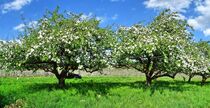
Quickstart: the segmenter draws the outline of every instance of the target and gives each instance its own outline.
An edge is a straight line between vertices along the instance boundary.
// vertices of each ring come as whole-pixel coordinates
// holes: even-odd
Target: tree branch
[[[96,72],[94,71],[99,71],[100,69],[96,68],[98,69],[92,69],[94,70],[89,69],[88,71],[88,68],[84,68],[85,71],[91,73]]]
[[[169,77],[174,79],[176,75],[178,72],[174,73],[169,73],[165,72],[167,73],[157,74],[152,77],[152,79],[156,79],[160,77]]]

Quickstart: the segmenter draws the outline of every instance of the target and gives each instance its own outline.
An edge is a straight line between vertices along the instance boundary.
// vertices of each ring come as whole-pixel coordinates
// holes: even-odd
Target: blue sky
[[[65,10],[70,11],[76,13],[84,13],[84,16],[91,16],[96,15],[98,19],[102,20],[101,26],[111,25],[111,24],[127,26],[140,22],[147,23],[151,21],[160,11],[160,10],[165,8],[169,8],[173,11],[177,11],[180,12],[180,18],[187,20],[189,24],[195,28],[194,35],[195,33],[195,40],[210,40],[210,0],[151,0],[0,0],[0,40],[7,40],[16,39],[19,33],[23,30],[24,26],[22,19],[21,21],[21,16],[25,17],[28,25],[35,24],[38,19],[42,17],[46,10],[55,10],[56,6],[60,6],[60,12]]]

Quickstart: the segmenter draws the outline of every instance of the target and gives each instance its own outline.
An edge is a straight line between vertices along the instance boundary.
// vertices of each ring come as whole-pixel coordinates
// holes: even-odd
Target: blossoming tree
[[[195,75],[203,77],[202,78],[202,84],[204,84],[207,78],[210,78],[210,44],[209,46],[208,42],[204,41],[199,41],[201,42],[194,43],[192,44],[194,45],[189,48],[188,48],[185,54],[187,54],[184,56],[185,60],[184,62],[183,69],[184,67],[186,71],[184,73],[188,75],[189,75],[189,77],[188,82],[192,81],[191,80]]]
[[[95,17],[89,18],[82,18],[81,15],[78,15],[70,13],[63,14],[59,14],[58,9],[52,12],[48,12],[44,17],[39,20],[37,26],[33,28],[27,27],[24,34],[20,40],[20,42],[14,42],[6,43],[9,45],[4,45],[4,51],[7,51],[3,54],[4,60],[7,63],[4,68],[10,69],[27,70],[31,70],[35,71],[40,69],[54,74],[58,80],[59,87],[65,86],[65,79],[68,75],[68,74],[80,69],[89,72],[99,71],[106,67],[107,67],[107,50],[110,50],[110,43],[112,40],[112,31],[105,28],[99,27],[99,22]]]
[[[146,83],[149,87],[153,79],[157,79],[157,78],[166,76],[174,78],[177,73],[183,71],[181,66],[182,64],[182,53],[186,46],[190,44],[190,40],[192,35],[186,30],[190,28],[186,22],[178,18],[177,17],[177,13],[173,12],[170,12],[170,10],[165,10],[158,16],[149,24],[145,26],[143,25],[137,24],[130,27],[121,27],[117,32],[118,40],[118,44],[114,51],[115,53],[114,57],[116,58],[115,65],[121,67],[126,67],[130,68],[131,67],[145,74],[146,78]]]

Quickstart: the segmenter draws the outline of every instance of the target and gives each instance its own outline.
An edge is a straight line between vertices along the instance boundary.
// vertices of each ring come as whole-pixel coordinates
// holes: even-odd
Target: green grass
[[[84,78],[81,80],[77,79],[67,80],[67,86],[64,90],[57,88],[55,84],[58,81],[53,77],[27,77],[18,79],[14,78],[0,78],[0,108],[6,105],[10,105],[19,99],[24,100],[24,107],[31,108],[85,108],[148,108],[210,108],[210,83],[207,82],[207,85],[201,86],[199,81],[195,79],[190,84],[179,79],[174,80],[165,78],[159,80],[154,82],[151,88],[146,87],[144,84],[144,77],[96,77]]]

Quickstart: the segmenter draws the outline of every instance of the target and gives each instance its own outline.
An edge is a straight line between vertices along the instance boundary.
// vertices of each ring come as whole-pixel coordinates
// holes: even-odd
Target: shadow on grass
[[[193,89],[192,85],[194,85],[202,87],[201,82],[197,81],[186,82],[184,81],[174,80],[173,82],[167,81],[154,81],[152,86],[148,88],[145,89],[150,89],[151,94],[149,95],[151,96],[156,92],[154,91],[159,91],[161,94],[165,91],[163,90],[175,91],[179,92],[188,91]],[[205,86],[206,84],[206,86],[210,84],[210,82],[206,82],[205,85],[202,86]]]
[[[160,91],[158,92],[162,93],[166,90],[171,91],[181,92],[191,90],[193,89],[192,85],[201,86],[200,82],[196,81],[191,81],[193,82],[189,83],[182,81],[175,81],[177,80],[171,81],[154,81],[151,87],[147,87],[145,84],[145,81],[129,82],[95,82],[91,80],[89,81],[83,81],[75,83],[67,83],[65,88],[64,89],[60,89],[55,82],[54,84],[51,83],[33,83],[28,85],[24,85],[24,89],[18,92],[19,93],[21,92],[27,94],[38,92],[42,91],[43,90],[47,91],[52,92],[56,90],[62,90],[66,91],[68,90],[75,89],[77,94],[84,95],[89,95],[87,91],[91,91],[95,93],[95,94],[106,95],[108,94],[110,89],[118,88],[123,87],[128,87],[132,89],[143,89],[143,91],[150,91],[150,96],[152,96],[156,91]],[[17,93],[14,92],[15,93],[9,93],[12,95],[8,96],[4,96],[0,94],[0,108],[4,106],[5,105],[10,104],[12,101],[7,97],[12,97],[16,95]],[[208,86],[210,83],[210,82],[205,82],[207,83],[203,86]]]
[[[5,103],[3,99],[6,97],[4,95],[3,97],[0,93],[0,108],[4,108],[2,107],[6,104]]]
[[[181,92],[186,91],[192,89],[192,86],[189,85],[194,85],[201,86],[200,82],[193,81],[189,83],[182,81],[154,81],[151,87],[149,87],[145,85],[145,81],[129,82],[94,82],[91,80],[92,81],[87,81],[75,83],[67,83],[65,88],[62,89],[63,90],[76,89],[76,90],[78,94],[87,95],[88,93],[88,91],[92,91],[98,94],[105,95],[110,92],[108,91],[113,88],[128,87],[135,89],[142,89],[145,91],[150,90],[151,94],[151,96],[156,92],[154,91],[158,91],[161,93],[165,92],[163,91],[165,90]],[[31,92],[31,93],[35,92],[39,92],[41,90],[46,90],[50,92],[54,90],[60,90],[61,88],[58,87],[57,84],[51,84],[47,83],[43,84],[44,83],[37,83],[39,84],[34,84],[28,87],[26,90],[29,90],[26,92]],[[207,83],[203,86],[210,84],[210,82],[205,82]]]

